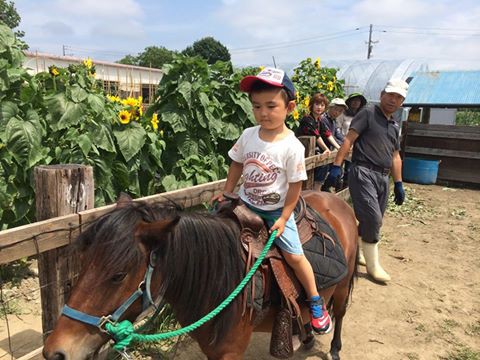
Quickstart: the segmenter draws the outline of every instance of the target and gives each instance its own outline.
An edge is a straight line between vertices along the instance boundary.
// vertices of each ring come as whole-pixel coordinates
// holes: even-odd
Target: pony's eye
[[[115,274],[111,277],[111,281],[115,283],[119,283],[123,281],[125,278],[127,274],[126,272],[122,272]]]

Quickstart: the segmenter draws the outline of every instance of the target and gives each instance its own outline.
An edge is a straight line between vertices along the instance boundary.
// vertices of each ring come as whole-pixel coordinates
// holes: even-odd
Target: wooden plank
[[[480,171],[473,172],[471,171],[465,171],[465,169],[459,168],[444,168],[440,167],[437,178],[440,180],[445,180],[457,182],[462,182],[469,183],[480,184]],[[478,168],[476,169],[480,168],[480,162]]]
[[[83,210],[94,208],[94,179],[92,166],[77,164],[57,164],[59,165],[38,166],[34,168],[36,216],[37,220],[43,220],[70,214],[75,214]],[[64,246],[43,252],[37,257],[38,265],[41,301],[42,307],[42,322],[43,334],[47,334],[53,329],[65,303],[76,281],[76,276],[81,268],[77,251],[73,248]]]
[[[177,204],[186,208],[197,206],[209,201],[213,195],[222,191],[224,187],[226,179],[194,186],[186,189],[181,189],[140,198],[135,200],[144,201],[148,203],[165,202],[169,202],[173,201]]]
[[[447,125],[442,125],[426,124],[411,122],[409,122],[408,129],[418,129],[438,131],[446,131],[460,133],[480,133],[480,127],[476,126],[469,126]]]
[[[18,360],[38,360],[43,359],[42,350],[43,352],[43,346],[39,348],[38,348],[23,356],[17,359]]]
[[[316,143],[315,145],[316,140],[314,136],[301,136],[297,139],[304,145],[305,151],[305,158],[308,158],[315,155],[315,153]],[[307,170],[307,180],[303,182],[302,187],[303,190],[309,190],[313,189],[314,185],[314,169],[310,169],[312,170]]]
[[[480,153],[476,152],[455,150],[441,149],[428,148],[420,147],[406,146],[405,152],[409,154],[422,154],[427,155],[453,157],[457,158],[476,159],[480,159]]]
[[[305,165],[307,170],[310,170],[315,168],[321,166],[329,164],[333,162],[338,151],[334,151],[327,155],[323,154],[321,154],[310,157],[305,160]]]
[[[480,140],[480,133],[468,132],[441,131],[434,130],[412,129],[408,129],[408,136],[432,137],[433,138],[449,138],[467,140]]]
[[[72,241],[76,229],[80,226],[78,214],[72,214],[26,225],[6,230],[0,232],[0,264],[3,264],[59,247],[67,245]],[[36,241],[32,237],[36,235]]]

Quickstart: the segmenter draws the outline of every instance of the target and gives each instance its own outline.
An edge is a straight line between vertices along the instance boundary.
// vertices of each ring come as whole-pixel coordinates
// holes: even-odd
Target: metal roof
[[[434,72],[417,72],[413,74],[413,78],[410,82],[409,90],[403,106],[416,106],[445,107],[480,107],[480,71],[436,71]]]

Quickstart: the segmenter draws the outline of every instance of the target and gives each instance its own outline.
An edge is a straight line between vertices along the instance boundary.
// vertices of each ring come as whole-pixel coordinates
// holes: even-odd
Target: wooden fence
[[[406,134],[403,140],[403,146],[402,150],[405,156],[422,158],[436,160],[441,160],[439,167],[438,178],[439,182],[451,182],[468,183],[480,185],[480,127],[468,126],[434,125],[409,122],[403,122],[402,134]]]
[[[0,232],[0,264],[6,264],[24,258],[32,256],[40,256],[53,250],[65,248],[72,243],[83,227],[114,208],[115,204],[89,210],[79,211],[69,215],[61,216],[6,230]],[[148,203],[167,202],[174,202],[185,208],[197,206],[208,202],[214,194],[222,191],[226,180],[220,180],[179,190],[162,193],[137,199],[133,201],[144,201]],[[314,168],[332,163],[336,155],[336,151],[326,155],[314,155],[315,139],[310,137],[301,139],[305,146],[307,158],[305,162],[309,179],[304,182],[304,189],[311,189],[313,185],[313,172]],[[66,292],[51,291],[50,297],[54,297],[47,300],[42,299],[42,312],[46,310],[55,314],[41,314],[44,320],[46,315],[56,318],[60,312],[67,296]],[[41,358],[41,347],[20,358],[26,360]],[[336,194],[346,200],[349,196],[348,188]],[[53,263],[50,268],[58,273],[58,263]],[[45,306],[44,303],[55,304],[56,310]],[[44,279],[39,279],[40,283],[50,284]],[[49,329],[43,328],[43,334],[47,333]],[[40,272],[39,277],[49,275]],[[57,288],[63,284],[54,284]],[[51,188],[49,192],[56,192]],[[57,258],[58,262],[63,259]],[[43,321],[44,327],[47,322]]]

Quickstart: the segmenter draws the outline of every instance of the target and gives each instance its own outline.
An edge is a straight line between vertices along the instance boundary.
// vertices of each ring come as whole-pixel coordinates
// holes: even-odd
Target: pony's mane
[[[162,283],[160,293],[168,300],[172,302],[177,319],[184,324],[190,324],[200,319],[226,299],[243,278],[244,270],[239,240],[239,227],[234,221],[225,217],[199,213],[181,211],[176,205],[151,205],[141,202],[132,202],[100,217],[79,236],[78,243],[86,257],[92,259],[99,254],[103,254],[99,271],[98,283],[117,273],[139,266],[145,258],[133,236],[137,224],[142,221],[151,223],[158,220],[181,216],[172,233],[158,242],[156,271],[160,271]],[[236,300],[229,306],[204,326],[212,326],[211,343],[219,343],[235,323],[234,316],[238,314],[240,301]]]
[[[161,258],[159,262],[162,276],[162,288],[166,299],[175,301],[174,306],[178,320],[185,324],[190,324],[198,320],[223,302],[241,281],[244,275],[244,265],[241,255],[240,234],[238,225],[232,220],[227,218],[200,213],[183,213],[177,226],[171,238],[159,252]],[[231,327],[236,324],[235,316],[239,314],[240,309],[238,300],[239,296],[224,310],[207,324],[212,326],[210,341],[214,344],[219,343],[228,332]]]

